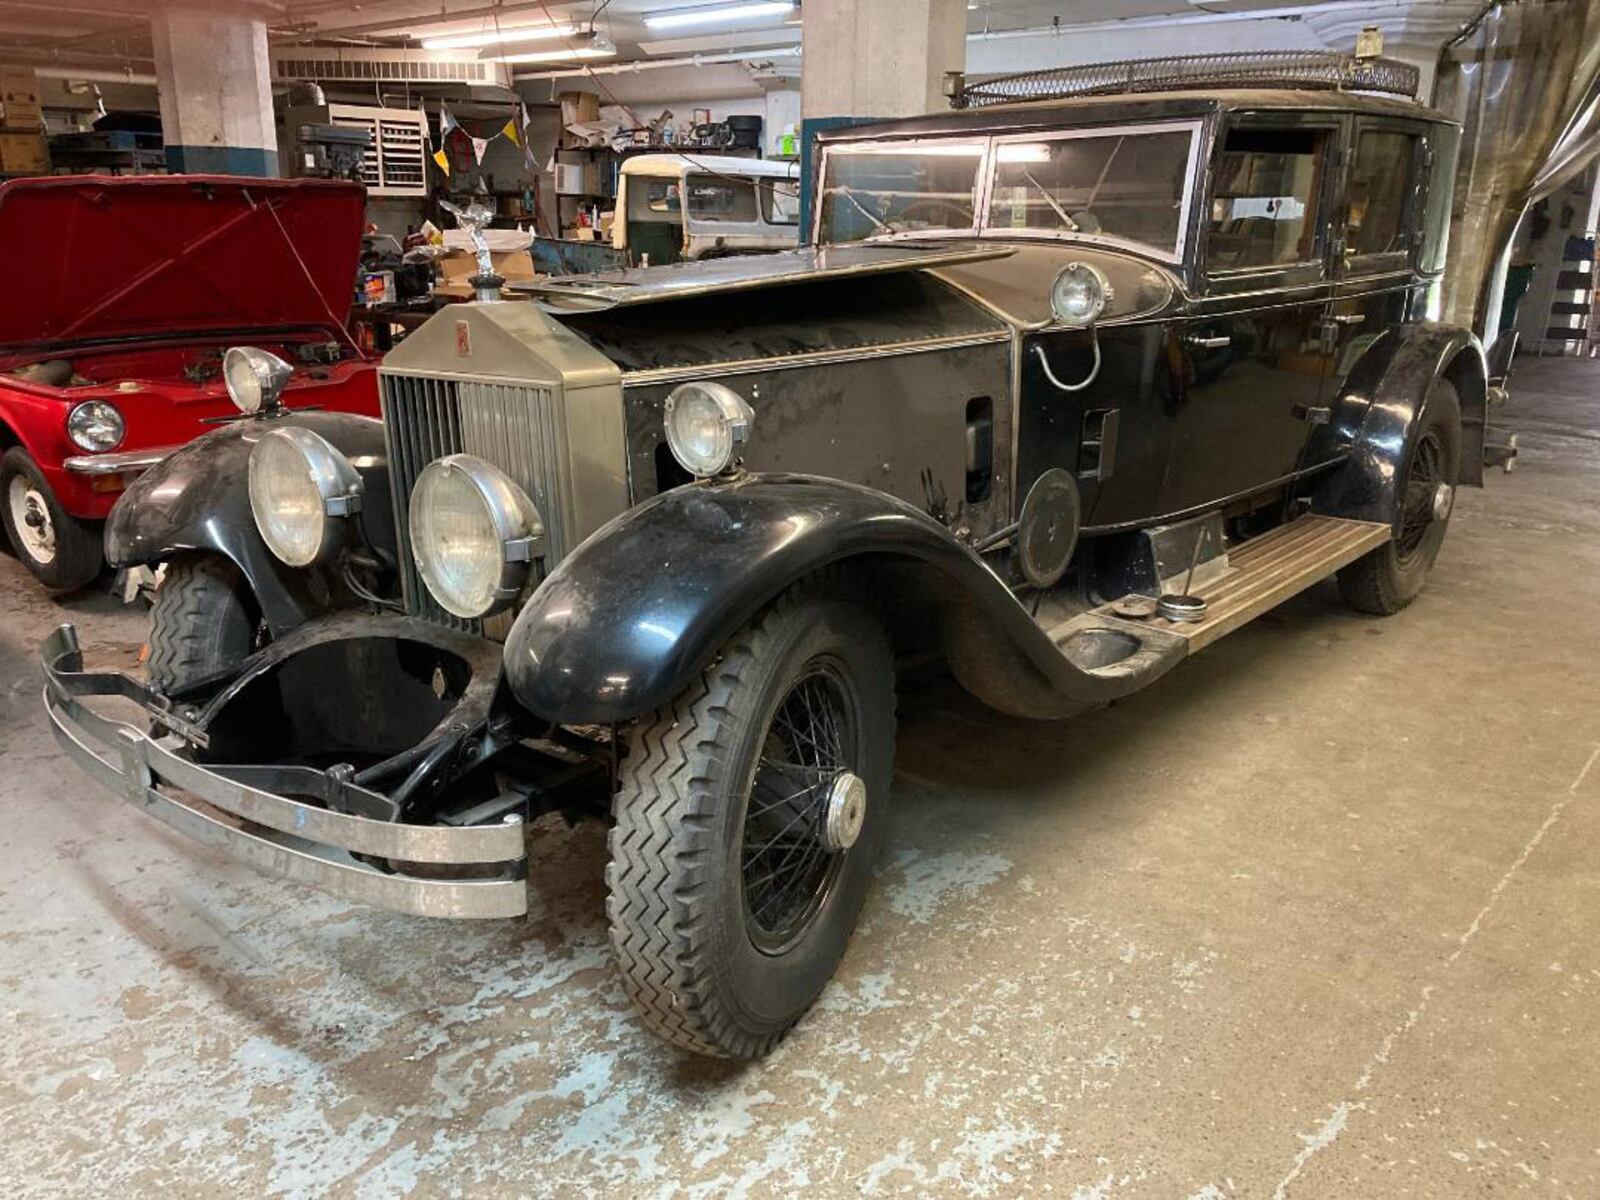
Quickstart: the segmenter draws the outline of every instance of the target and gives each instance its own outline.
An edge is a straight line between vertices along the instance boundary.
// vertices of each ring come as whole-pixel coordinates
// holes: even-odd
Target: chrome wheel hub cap
[[[1440,483],[1435,486],[1431,501],[1431,513],[1434,521],[1444,521],[1448,519],[1453,509],[1454,489],[1450,484]]]
[[[867,800],[867,790],[864,781],[852,772],[844,771],[836,778],[828,794],[822,840],[828,852],[839,852],[849,849],[858,839],[864,823]]]
[[[38,564],[49,564],[56,556],[56,541],[47,503],[43,495],[24,478],[17,476],[11,480],[7,495],[12,525],[17,532],[21,544],[19,548]]]

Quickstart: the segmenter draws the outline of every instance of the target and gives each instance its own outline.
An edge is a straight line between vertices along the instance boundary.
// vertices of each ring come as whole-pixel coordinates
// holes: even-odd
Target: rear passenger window
[[[1217,155],[1209,222],[1208,267],[1213,271],[1303,263],[1316,259],[1317,212],[1328,140],[1325,131],[1234,129],[1228,132],[1222,152]]]
[[[1415,140],[1412,134],[1371,130],[1361,133],[1350,172],[1345,239],[1346,253],[1355,256],[1401,252],[1408,248]]]

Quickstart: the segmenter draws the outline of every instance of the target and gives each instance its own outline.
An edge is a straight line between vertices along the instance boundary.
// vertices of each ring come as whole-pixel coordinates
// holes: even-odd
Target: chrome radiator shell
[[[409,499],[417,478],[428,464],[451,453],[472,453],[502,470],[532,498],[546,524],[544,555],[535,573],[537,581],[594,530],[628,506],[620,372],[610,361],[529,303],[487,305],[458,305],[437,315],[392,352],[380,372],[380,393],[388,448],[402,590],[407,612],[453,628],[500,638],[509,630],[510,613],[474,622],[451,616],[429,595],[413,560],[409,534]]]

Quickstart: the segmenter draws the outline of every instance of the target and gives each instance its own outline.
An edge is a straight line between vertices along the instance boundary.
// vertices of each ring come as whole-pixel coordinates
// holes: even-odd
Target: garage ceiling
[[[617,45],[616,61],[756,49],[791,44],[800,39],[797,19],[763,18],[672,33],[649,30],[642,20],[643,13],[706,3],[702,0],[505,0],[497,5],[484,0],[246,0],[240,5],[265,16],[274,43],[342,47],[416,47],[422,38],[541,22],[547,13],[555,20],[586,24],[594,14],[597,28]],[[970,0],[970,31],[977,36],[1021,30],[1080,29],[1112,22],[1153,25],[1254,15],[1315,21],[1353,30],[1372,22],[1408,28],[1418,23],[1453,30],[1477,0],[1070,0]],[[149,73],[153,68],[148,16],[161,0],[6,0],[0,7],[0,61],[25,62],[65,69]]]

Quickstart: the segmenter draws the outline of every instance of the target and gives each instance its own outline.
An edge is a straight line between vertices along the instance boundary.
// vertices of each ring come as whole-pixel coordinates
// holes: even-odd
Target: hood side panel
[[[806,354],[863,351],[894,344],[935,339],[1005,334],[1007,326],[977,303],[920,271],[778,287],[751,293],[711,295],[647,306],[618,308],[589,314],[561,314],[560,321],[616,363],[626,373],[780,359]]]

